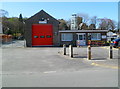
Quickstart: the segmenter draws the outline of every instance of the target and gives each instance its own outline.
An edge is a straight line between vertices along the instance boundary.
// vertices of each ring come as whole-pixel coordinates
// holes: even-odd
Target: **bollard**
[[[72,45],[69,45],[69,56],[72,57],[73,57],[73,49]]]
[[[92,46],[88,45],[88,60],[91,60],[91,47]]]
[[[66,55],[66,45],[64,43],[63,48],[63,55]]]
[[[110,44],[110,47],[109,56],[111,60],[113,57],[113,53],[112,46]]]
[[[26,40],[24,38],[24,47],[26,47]]]

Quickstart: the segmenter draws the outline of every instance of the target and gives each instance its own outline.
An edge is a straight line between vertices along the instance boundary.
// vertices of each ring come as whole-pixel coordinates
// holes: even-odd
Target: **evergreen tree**
[[[23,18],[21,13],[19,16],[19,21],[22,22],[23,22]]]

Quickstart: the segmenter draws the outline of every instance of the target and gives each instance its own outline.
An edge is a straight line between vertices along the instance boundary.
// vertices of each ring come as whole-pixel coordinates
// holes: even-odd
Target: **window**
[[[92,33],[91,36],[91,40],[101,40],[101,33]]]
[[[34,38],[38,38],[38,36],[34,36]]]
[[[73,39],[73,34],[71,33],[62,33],[61,36],[61,40],[64,41],[72,41]]]
[[[79,40],[83,40],[82,35],[79,35]]]
[[[51,36],[49,35],[45,36],[48,38],[51,38]]]
[[[40,36],[40,38],[45,38],[45,36]]]

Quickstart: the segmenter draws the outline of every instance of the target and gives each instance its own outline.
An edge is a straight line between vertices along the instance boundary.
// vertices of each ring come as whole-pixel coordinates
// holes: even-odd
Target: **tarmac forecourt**
[[[120,69],[120,66],[118,64],[118,58],[113,59],[115,58],[111,59],[109,58],[105,58],[105,60],[102,60],[102,57],[101,60],[98,60],[93,57],[92,58],[91,60],[88,60],[88,58],[80,58],[78,59],[83,60],[89,64],[93,66],[95,66],[107,68],[116,69]],[[60,55],[67,59],[74,60],[77,58],[73,57],[69,57],[69,54],[65,55]],[[103,49],[105,50],[106,48],[109,52],[110,47],[108,46],[104,46],[102,47],[98,47]],[[119,51],[119,48],[113,48],[113,51]],[[72,54],[75,55],[75,53]],[[59,51],[59,53],[60,53],[60,52]],[[61,52],[61,54],[62,54],[62,53]],[[94,59],[93,60],[93,58],[94,58]]]
[[[91,63],[91,65],[96,66],[104,67],[107,68],[116,69],[120,69],[120,66],[115,66],[104,64],[95,63]]]

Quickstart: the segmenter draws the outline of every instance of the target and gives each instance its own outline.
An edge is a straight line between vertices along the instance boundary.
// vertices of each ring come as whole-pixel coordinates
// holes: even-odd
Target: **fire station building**
[[[76,16],[74,15],[72,16],[71,21],[71,29],[69,30],[60,30],[59,32],[59,24],[60,22],[53,17],[51,16],[43,10],[42,10],[36,14],[28,19],[27,19],[25,23],[26,23],[25,28],[25,33],[26,45],[27,47],[42,46],[60,46],[64,44],[68,45],[71,44],[75,46],[81,46],[88,45],[90,40],[92,45],[105,45],[107,42],[107,34],[105,34],[109,31],[107,30],[102,30],[98,29],[94,30],[84,30],[86,29],[79,30],[77,29],[76,20]]]
[[[42,10],[33,16],[26,20],[25,25],[25,33],[26,45],[27,47],[40,46],[59,46],[59,40],[58,31],[59,25],[59,21],[55,19],[55,18],[51,16],[43,10]]]

